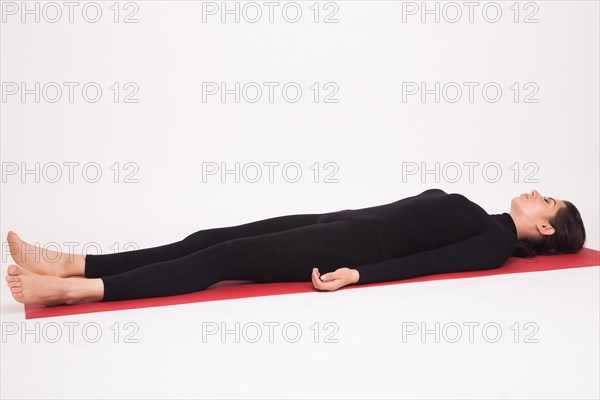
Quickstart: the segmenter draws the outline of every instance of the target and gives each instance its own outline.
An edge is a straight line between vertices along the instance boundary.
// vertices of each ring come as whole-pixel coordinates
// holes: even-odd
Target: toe
[[[20,274],[22,272],[20,268],[19,268],[15,265],[10,265],[8,269],[8,273],[11,275],[15,276]]]
[[[18,287],[19,288],[12,288],[10,289],[13,294],[20,293],[22,293],[22,288]]]
[[[24,302],[24,294],[22,293],[12,293],[14,299],[20,302]]]
[[[18,242],[19,238],[17,234],[15,232],[11,231],[7,234],[7,241],[10,242]]]
[[[11,288],[17,287],[21,287],[21,282],[9,282],[8,285]]]

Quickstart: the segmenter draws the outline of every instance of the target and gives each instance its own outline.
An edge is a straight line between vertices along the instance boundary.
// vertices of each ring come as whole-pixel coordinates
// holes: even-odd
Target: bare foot
[[[13,231],[8,231],[7,240],[9,244],[9,249],[14,260],[18,265],[26,269],[39,275],[44,275],[58,277],[67,277],[77,275],[84,275],[84,256],[53,251],[35,246],[25,242]]]
[[[103,281],[99,278],[89,279],[75,278],[62,278],[51,276],[40,275],[23,268],[16,265],[10,265],[7,271],[6,281],[15,300],[21,303],[28,304],[38,304],[48,306],[62,304],[73,304],[92,301],[99,301],[103,298],[104,292]]]
[[[6,278],[7,283],[15,300],[21,303],[28,304],[54,305],[66,303],[69,288],[68,283],[66,279],[56,277],[37,274],[26,269],[15,265],[10,265],[8,269],[8,274]]]

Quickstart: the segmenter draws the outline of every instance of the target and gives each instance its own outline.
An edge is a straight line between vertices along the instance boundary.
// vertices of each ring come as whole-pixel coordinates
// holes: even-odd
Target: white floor
[[[0,287],[2,323],[1,398],[11,398],[307,398],[568,398],[597,399],[599,395],[599,267],[584,268],[403,284],[329,292],[319,292],[211,302],[59,317],[25,320],[23,306],[14,301],[4,284]],[[430,331],[423,339],[420,335],[424,328]],[[436,322],[440,337],[436,342]]]

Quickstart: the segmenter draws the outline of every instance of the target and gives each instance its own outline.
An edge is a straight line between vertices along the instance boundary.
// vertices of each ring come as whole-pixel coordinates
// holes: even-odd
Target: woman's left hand
[[[318,268],[313,268],[312,275],[312,281],[315,288],[320,290],[333,291],[352,283],[355,278],[353,271],[355,270],[345,267],[343,267],[331,272],[321,275],[318,270]]]

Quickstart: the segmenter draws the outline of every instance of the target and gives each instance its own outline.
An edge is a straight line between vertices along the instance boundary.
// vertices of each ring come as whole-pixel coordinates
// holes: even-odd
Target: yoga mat
[[[325,292],[316,290],[313,286],[312,281],[302,282],[272,283],[251,283],[247,281],[221,281],[204,290],[188,294],[142,299],[119,301],[86,303],[71,305],[43,306],[37,305],[25,305],[25,318],[29,319],[129,309],[163,306],[211,301],[309,292],[332,293],[336,292]],[[360,285],[349,285],[337,290],[346,290],[367,287],[447,279],[453,279],[541,271],[545,271],[592,266],[600,266],[600,251],[583,248],[575,254],[548,256],[538,256],[527,259],[511,257],[499,268],[477,271],[436,274],[401,280]]]

